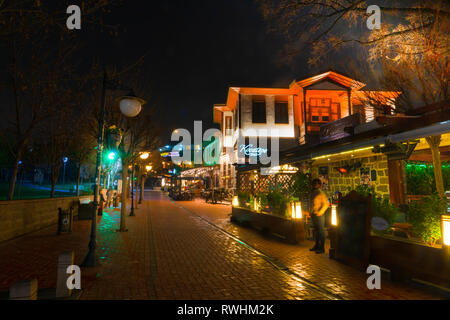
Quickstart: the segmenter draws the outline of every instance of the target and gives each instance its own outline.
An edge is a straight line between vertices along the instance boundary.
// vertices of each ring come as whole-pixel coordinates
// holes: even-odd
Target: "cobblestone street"
[[[234,225],[229,222],[230,207],[225,205],[209,205],[200,200],[185,202],[173,202],[165,194],[155,191],[146,191],[146,199],[135,212],[137,217],[127,217],[128,232],[116,232],[119,226],[119,210],[107,210],[99,220],[97,239],[97,253],[100,265],[93,268],[82,268],[82,299],[392,299],[439,299],[440,297],[417,289],[383,280],[381,290],[367,290],[366,285],[367,275],[321,255],[309,252],[310,242],[299,245],[286,244],[276,239],[264,237],[255,231]],[[87,251],[90,221],[75,221],[73,234],[56,236],[56,226],[0,244],[0,291],[6,291],[13,282],[34,277],[38,278],[40,288],[54,287],[56,282],[56,266],[58,253],[74,249],[76,265],[81,263]]]

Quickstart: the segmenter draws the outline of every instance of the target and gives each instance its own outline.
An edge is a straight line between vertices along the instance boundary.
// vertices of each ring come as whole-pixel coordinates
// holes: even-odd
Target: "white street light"
[[[130,92],[129,94],[120,98],[120,100],[119,104],[121,112],[127,117],[135,117],[141,112],[142,106],[145,102],[144,100],[139,98],[135,96],[133,92]]]

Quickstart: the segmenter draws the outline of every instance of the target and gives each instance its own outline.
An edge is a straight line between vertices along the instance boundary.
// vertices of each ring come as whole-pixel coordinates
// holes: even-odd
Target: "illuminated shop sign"
[[[181,154],[177,151],[171,151],[173,152],[169,152],[168,155],[170,157],[179,157],[180,155]]]
[[[246,154],[244,155],[254,157],[256,156],[260,156],[263,154],[267,154],[267,148],[254,147],[253,144],[248,144],[250,145],[240,145],[239,149],[241,153]]]

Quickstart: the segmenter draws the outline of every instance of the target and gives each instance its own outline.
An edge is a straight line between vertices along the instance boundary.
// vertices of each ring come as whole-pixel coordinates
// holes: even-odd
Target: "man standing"
[[[325,245],[325,231],[324,229],[325,219],[324,215],[329,206],[329,202],[326,195],[321,189],[322,183],[320,179],[314,179],[312,182],[312,191],[310,197],[310,214],[314,229],[314,235],[315,243],[314,247],[309,250],[314,251],[318,254],[325,252],[324,243]]]

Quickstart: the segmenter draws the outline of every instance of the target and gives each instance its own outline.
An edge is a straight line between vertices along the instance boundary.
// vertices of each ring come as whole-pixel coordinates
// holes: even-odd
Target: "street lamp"
[[[65,185],[65,179],[66,165],[68,161],[68,157],[63,157],[63,162],[64,166],[63,169],[64,167],[63,172],[63,185]]]
[[[95,256],[96,242],[97,210],[99,203],[99,190],[100,174],[102,162],[102,157],[104,137],[105,100],[106,90],[116,90],[120,89],[125,90],[129,90],[129,88],[118,88],[112,81],[108,81],[107,76],[106,69],[103,70],[103,78],[101,98],[101,111],[99,120],[98,141],[96,160],[96,168],[94,190],[94,197],[91,226],[91,232],[89,244],[89,250],[81,266],[86,267],[92,267],[97,264]],[[132,91],[127,95],[119,98],[119,104],[121,112],[127,117],[134,117],[139,114],[145,101],[135,96]]]
[[[149,158],[149,153],[147,152],[145,152],[141,154],[140,157],[142,160],[145,160]]]

